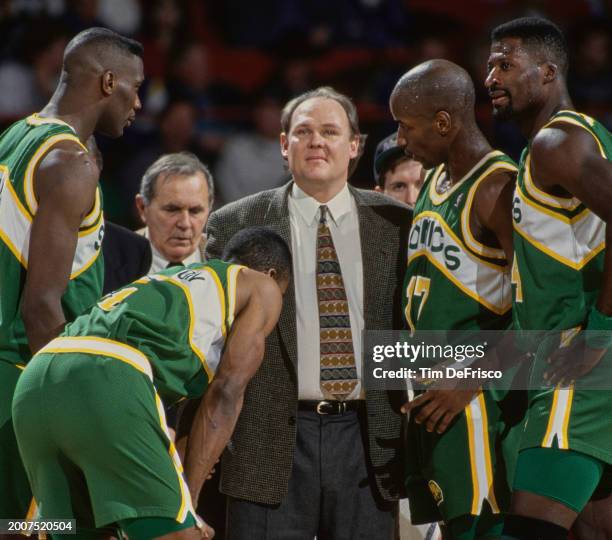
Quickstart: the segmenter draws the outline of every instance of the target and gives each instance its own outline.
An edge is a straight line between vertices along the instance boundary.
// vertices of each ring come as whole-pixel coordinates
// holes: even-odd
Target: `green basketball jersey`
[[[57,348],[57,343],[68,343],[71,350],[118,357],[150,375],[165,405],[169,405],[183,398],[194,398],[203,395],[219,364],[226,339],[234,320],[237,277],[243,266],[212,260],[205,263],[198,263],[185,267],[175,267],[144,277],[121,289],[106,296],[88,313],[78,318],[68,326],[62,336],[76,338],[52,341],[49,346]],[[145,365],[138,359],[145,355]]]
[[[28,263],[30,232],[38,204],[34,186],[34,174],[38,165],[53,146],[63,141],[73,141],[87,151],[70,126],[60,120],[40,117],[35,114],[15,123],[0,136],[0,360],[20,365],[27,363],[31,356],[20,311],[23,289]],[[86,310],[101,296],[103,277],[103,259],[100,252],[104,226],[100,190],[98,187],[94,206],[81,224],[68,286],[62,298],[62,305],[67,321],[72,320]]]
[[[456,330],[501,329],[507,327],[511,309],[511,291],[508,267],[503,249],[482,244],[474,238],[469,225],[470,213],[478,186],[491,174],[501,170],[516,171],[516,165],[508,156],[498,151],[492,151],[485,156],[457,183],[445,193],[439,194],[436,188],[447,169],[444,164],[429,170],[415,207],[413,223],[409,234],[408,263],[404,286],[404,304],[406,320],[411,330]]]
[[[513,317],[518,328],[526,330],[559,330],[572,328],[584,323],[601,287],[605,241],[605,223],[578,199],[555,196],[538,189],[530,173],[530,154],[527,146],[521,158],[513,202],[514,246],[515,254],[512,272],[512,281],[514,292]],[[586,115],[571,111],[560,111],[545,125],[571,124],[587,130],[595,140],[602,156],[608,160],[612,159],[612,135],[599,123]]]

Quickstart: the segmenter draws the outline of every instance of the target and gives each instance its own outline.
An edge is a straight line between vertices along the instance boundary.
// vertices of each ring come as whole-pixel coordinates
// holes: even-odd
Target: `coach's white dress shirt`
[[[289,198],[288,204],[291,228],[291,239],[293,259],[293,271],[296,300],[298,395],[299,400],[321,400],[325,398],[320,387],[320,333],[316,281],[316,249],[318,225],[321,203],[308,195],[294,183]],[[357,399],[364,395],[361,388],[362,372],[362,351],[361,334],[364,328],[363,305],[363,273],[362,256],[357,205],[346,184],[343,189],[331,200],[325,204],[329,210],[327,221],[338,257],[348,300],[356,366],[360,381],[348,399]]]

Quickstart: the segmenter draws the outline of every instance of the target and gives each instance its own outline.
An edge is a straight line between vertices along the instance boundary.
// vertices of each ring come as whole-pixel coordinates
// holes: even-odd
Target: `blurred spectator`
[[[177,101],[169,103],[159,116],[158,128],[153,137],[146,141],[131,157],[126,159],[124,164],[118,172],[117,176],[123,192],[124,206],[131,207],[132,203],[140,185],[140,181],[149,165],[162,154],[174,153],[184,151],[189,151],[198,154],[195,138],[195,127],[196,111],[194,106],[188,101]]]
[[[71,34],[75,34],[89,27],[96,26],[103,26],[102,21],[98,18],[99,0],[66,0],[66,10],[64,16],[64,20],[68,27]]]
[[[208,168],[193,154],[186,152],[163,155],[148,168],[142,179],[140,192],[136,196],[136,205],[140,216],[146,227],[137,231],[150,240],[153,257],[150,272],[156,272],[170,266],[182,264],[187,265],[204,260],[205,239],[203,233],[214,198],[213,180]]]
[[[138,0],[99,0],[98,5],[98,18],[103,25],[125,35],[134,35],[140,27],[141,21],[141,10]]]
[[[397,134],[393,133],[381,141],[377,146],[374,159],[374,174],[376,183],[375,190],[389,196],[414,208],[418,195],[423,184],[424,174],[422,165],[405,154],[404,149],[397,145]]]
[[[51,96],[58,82],[62,64],[63,51],[68,41],[66,30],[61,24],[43,18],[32,20],[19,32],[14,33],[12,45],[15,49],[14,54],[0,65],[0,116],[7,117],[18,117],[37,111],[44,106]]]
[[[144,65],[147,76],[154,79],[163,79],[168,75],[170,53],[181,33],[184,27],[184,21],[183,14],[174,0],[153,0],[144,14],[142,42],[145,48]]]
[[[167,84],[168,97],[172,100],[188,100],[195,106],[197,114],[197,122],[196,126],[199,144],[205,153],[208,161],[210,156],[220,151],[230,131],[230,127],[221,113],[221,107],[228,102],[240,104],[241,99],[240,92],[230,86],[226,86],[212,81],[209,70],[209,60],[207,50],[201,42],[189,41],[177,45],[171,56],[172,69]]]
[[[589,19],[578,28],[575,46],[570,49],[576,53],[570,64],[569,79],[570,94],[578,110],[594,116],[605,123],[609,129],[612,125],[612,26],[609,21]]]
[[[279,141],[281,104],[278,99],[270,94],[263,94],[256,101],[253,111],[253,120],[254,132],[248,131],[230,138],[223,148],[218,163],[216,171],[216,185],[219,198],[222,204],[228,203],[254,193],[267,189],[279,187],[288,177],[281,154]]]

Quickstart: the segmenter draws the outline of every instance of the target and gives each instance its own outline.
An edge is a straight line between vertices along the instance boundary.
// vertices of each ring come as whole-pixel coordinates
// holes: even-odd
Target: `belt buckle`
[[[317,414],[322,415],[326,415],[330,413],[328,413],[323,411],[322,408],[324,406],[329,404],[330,403],[326,400],[322,400],[324,401],[320,401],[316,406],[316,410]]]

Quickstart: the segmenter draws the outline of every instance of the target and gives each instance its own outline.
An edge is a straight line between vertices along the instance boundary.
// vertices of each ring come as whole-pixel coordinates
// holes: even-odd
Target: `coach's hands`
[[[550,366],[544,374],[544,379],[552,386],[568,386],[575,383],[576,380],[592,371],[607,351],[607,349],[594,349],[587,346],[584,340],[575,340],[570,346],[558,348],[555,352],[548,357],[547,362]]]
[[[410,411],[415,411],[414,421],[418,424],[423,424],[428,432],[433,432],[434,430],[439,434],[443,434],[453,420],[472,400],[479,390],[475,389],[459,390],[437,389],[434,382],[432,387],[412,400],[404,404],[401,409],[404,414]]]

